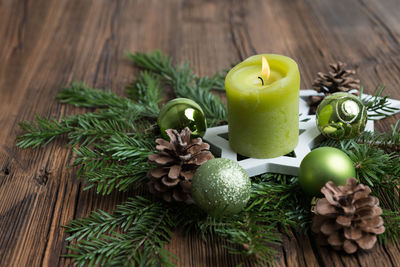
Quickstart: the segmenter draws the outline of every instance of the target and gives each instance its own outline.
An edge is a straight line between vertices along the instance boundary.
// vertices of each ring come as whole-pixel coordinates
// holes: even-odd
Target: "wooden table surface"
[[[73,264],[70,260],[60,257],[66,250],[65,234],[60,226],[72,219],[85,216],[92,210],[101,209],[110,211],[132,193],[115,193],[105,197],[96,195],[94,191],[84,191],[73,170],[67,167],[71,164],[71,153],[60,141],[38,150],[18,150],[15,146],[15,137],[22,133],[17,124],[22,120],[33,120],[36,114],[57,118],[85,111],[57,103],[54,98],[59,89],[75,80],[82,80],[95,87],[108,87],[122,94],[125,85],[131,81],[137,71],[124,56],[124,51],[151,51],[157,48],[173,56],[177,62],[190,61],[195,71],[201,75],[209,75],[251,55],[264,52],[286,54],[298,62],[302,79],[301,88],[309,88],[318,71],[325,71],[329,63],[340,59],[355,68],[367,92],[372,92],[377,84],[386,84],[393,98],[400,99],[400,1],[392,0],[334,0],[286,0],[276,1],[251,0],[223,1],[175,0],[91,0],[0,0],[0,244],[0,266],[64,266]],[[316,246],[312,238],[294,233],[283,237],[284,242],[276,259],[276,266],[400,266],[400,242],[394,245],[376,246],[372,252],[350,256]],[[179,266],[233,266],[241,261],[242,257],[229,255],[223,247],[225,241],[219,241],[215,247],[202,243],[195,235],[188,238],[175,236],[168,249],[180,258]],[[376,130],[387,130],[400,116],[376,123]]]

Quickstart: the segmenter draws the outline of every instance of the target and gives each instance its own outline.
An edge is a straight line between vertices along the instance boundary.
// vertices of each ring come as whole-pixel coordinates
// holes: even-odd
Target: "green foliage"
[[[211,89],[223,90],[224,84],[224,76],[218,73],[212,77],[204,77],[198,78],[193,72],[188,63],[177,67],[172,64],[172,59],[159,51],[155,51],[151,53],[128,53],[127,55],[137,66],[163,78],[163,82],[167,85],[171,86],[178,97],[190,98],[199,104],[205,113],[210,126],[226,121],[226,108],[220,98],[210,92]]]
[[[26,132],[24,135],[18,137],[17,140],[18,140],[17,147],[22,148],[35,148],[42,144],[46,145],[55,139],[57,136],[65,134],[71,131],[71,129],[67,127],[62,123],[59,122],[55,119],[49,119],[43,118],[37,115],[37,122],[33,123],[26,121],[20,123],[20,126],[23,131]]]
[[[281,240],[281,234],[277,231],[278,227],[288,232],[291,228],[301,231],[306,231],[309,227],[311,220],[311,212],[310,199],[300,190],[297,178],[283,175],[271,174],[267,174],[257,178],[253,181],[251,197],[247,207],[242,213],[229,217],[217,219],[206,215],[191,207],[183,211],[181,215],[181,224],[185,232],[195,231],[202,236],[205,241],[208,236],[213,241],[217,237],[221,237],[229,241],[230,245],[227,249],[232,253],[245,255],[255,260],[260,264],[265,264],[272,261],[276,253],[275,249],[272,245],[280,244]]]
[[[369,114],[367,119],[376,120],[381,118],[379,117],[388,117],[393,115],[393,113],[398,111],[399,109],[391,106],[387,99],[391,96],[389,95],[383,95],[384,89],[385,91],[385,86],[379,86],[375,91],[372,96],[366,97],[368,98],[363,99],[363,102],[367,109]],[[361,90],[360,97],[362,97],[363,91],[363,87],[361,87]]]
[[[138,102],[134,102],[128,98],[121,97],[108,90],[93,89],[82,82],[75,82],[70,86],[62,89],[60,93],[57,96],[61,103],[67,103],[78,107],[99,108],[113,108],[111,115],[115,112],[116,113],[126,114],[131,110],[140,110],[140,115],[144,117],[158,117],[158,108],[157,104],[161,101],[159,83],[156,81],[149,81],[149,78],[143,78],[147,75],[142,75],[142,78],[137,81],[134,86],[143,89],[136,94],[138,98]]]
[[[354,140],[358,143],[366,144],[371,147],[379,148],[383,150],[387,153],[400,153],[400,119],[395,124],[391,126],[392,131],[387,133],[371,132],[364,132],[357,138]]]
[[[383,212],[382,216],[384,221],[385,229],[386,229],[384,233],[383,234],[378,236],[379,242],[382,244],[386,244],[388,239],[393,243],[397,242],[400,237],[400,211],[394,211],[386,209],[384,209]]]
[[[154,113],[155,117],[157,117],[159,112],[159,103],[162,99],[160,85],[161,87],[161,82],[159,77],[146,71],[144,71],[139,73],[138,79],[132,84],[127,86],[125,91],[130,98],[134,100],[142,106],[145,106]]]
[[[58,122],[56,119],[48,119],[38,116],[36,122],[24,122],[20,123],[21,128],[27,133],[17,138],[18,141],[17,146],[21,148],[37,147],[40,145],[46,145],[52,141],[58,136],[62,135],[66,135],[69,140],[69,144],[73,145],[80,144],[89,144],[99,139],[107,137],[120,132],[133,132],[139,129],[135,126],[135,121],[140,118],[143,109],[137,105],[128,105],[123,109],[112,107],[111,108],[88,113],[65,117]]]
[[[81,146],[78,148],[74,148],[75,157],[74,166],[79,166],[78,172],[78,176],[83,179],[87,185],[85,189],[89,189],[96,186],[97,193],[110,194],[115,188],[120,191],[124,191],[130,188],[135,188],[140,186],[147,180],[146,173],[150,166],[147,162],[147,157],[154,150],[152,142],[144,136],[129,136],[123,133],[117,133],[100,143],[95,144],[90,148],[86,146]]]
[[[60,100],[61,103],[65,103],[73,105],[77,107],[88,107],[92,108],[99,107],[116,107],[123,108],[129,100],[118,96],[114,93],[109,90],[94,89],[82,82],[73,82],[71,86],[63,88],[56,98]]]
[[[224,74],[218,73],[211,77],[197,77],[187,63],[176,67],[171,58],[156,51],[151,53],[131,53],[127,56],[142,70],[136,81],[126,88],[127,98],[121,97],[110,91],[91,88],[83,83],[76,82],[62,90],[57,97],[60,102],[94,109],[87,113],[56,119],[48,119],[37,115],[36,122],[24,122],[20,124],[25,133],[18,138],[17,146],[21,148],[35,148],[49,143],[59,136],[65,137],[75,153],[73,166],[78,166],[78,175],[85,183],[85,189],[94,189],[99,194],[108,194],[115,190],[122,191],[143,186],[147,182],[146,173],[150,168],[147,158],[155,149],[154,140],[158,135],[155,119],[158,115],[162,94],[161,88],[171,87],[177,96],[193,99],[203,108],[210,126],[226,121],[226,108],[220,98],[213,94],[212,90],[224,91]],[[178,226],[185,232],[196,232],[205,240],[210,239],[213,243],[218,237],[229,241],[228,252],[249,256],[263,266],[274,259],[276,244],[280,244],[282,234],[277,229],[287,233],[292,230],[307,232],[312,218],[310,198],[303,194],[296,177],[274,174],[267,174],[253,179],[251,198],[245,210],[230,217],[216,219],[207,215],[194,205],[178,204],[167,204],[154,199],[148,199],[137,195],[116,208],[112,213],[101,211],[92,212],[89,217],[73,220],[65,229],[70,235],[67,239],[70,243],[68,256],[73,258],[78,266],[110,265],[125,266],[173,266],[174,256],[163,248],[170,241],[172,230]],[[354,163],[359,181],[370,186],[373,194],[378,197],[383,208],[386,231],[384,235],[379,236],[381,242],[398,240],[400,236],[400,222],[398,189],[400,185],[400,120],[389,133],[376,133],[366,132],[356,139],[340,142],[327,140],[320,144],[338,147],[347,153]],[[396,110],[388,105],[388,96],[383,96],[383,87],[377,90],[374,96],[365,101],[368,111],[384,116]]]
[[[163,248],[165,244],[169,242],[172,236],[171,229],[176,226],[169,208],[161,202],[137,196],[138,197],[128,199],[124,204],[118,206],[112,214],[102,211],[92,212],[89,217],[84,218],[71,221],[69,225],[65,227],[65,231],[71,235],[66,240],[72,242],[68,247],[72,253],[65,255],[72,258],[78,266],[95,266],[99,265],[114,266],[174,266],[171,260],[174,256]]]

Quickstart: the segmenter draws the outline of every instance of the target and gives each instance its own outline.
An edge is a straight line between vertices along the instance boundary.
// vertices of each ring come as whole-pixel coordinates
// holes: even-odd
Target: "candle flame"
[[[266,80],[268,80],[270,75],[270,67],[267,60],[263,55],[262,58],[262,66],[261,77]]]

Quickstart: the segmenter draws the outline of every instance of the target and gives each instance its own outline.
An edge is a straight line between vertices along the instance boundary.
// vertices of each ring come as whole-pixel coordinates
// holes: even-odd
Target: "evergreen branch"
[[[65,255],[74,259],[75,263],[79,266],[113,265],[124,266],[161,266],[174,266],[170,259],[172,255],[163,249],[164,245],[170,241],[172,235],[171,230],[176,226],[170,211],[167,206],[157,201],[146,199],[142,197],[129,198],[124,204],[118,206],[112,215],[103,211],[93,212],[89,217],[75,220],[65,227],[66,232],[72,235],[66,239],[73,242],[68,247],[72,253]]]
[[[54,119],[49,119],[43,118],[38,115],[36,117],[37,122],[33,123],[26,121],[20,123],[21,129],[26,132],[24,135],[17,137],[17,142],[16,146],[20,148],[35,148],[42,144],[46,145],[55,139],[56,137],[70,132],[71,130],[70,128]]]
[[[280,233],[275,230],[281,227],[287,231],[292,227],[296,229],[305,231],[311,223],[311,214],[310,199],[303,194],[299,187],[297,178],[282,175],[272,174],[268,174],[253,181],[251,198],[245,211],[233,217],[218,219],[208,216],[194,208],[190,207],[182,210],[181,221],[177,224],[182,225],[184,232],[194,231],[202,236],[204,241],[208,235],[213,242],[216,235],[227,240],[232,244],[228,248],[230,253],[247,255],[262,264],[271,263],[276,252],[272,245],[281,243]]]
[[[17,138],[17,147],[22,148],[35,148],[42,144],[46,145],[52,141],[58,136],[66,134],[70,144],[74,145],[79,143],[88,144],[100,138],[106,137],[118,132],[132,130],[134,125],[120,117],[114,120],[110,118],[103,118],[111,115],[106,113],[102,114],[96,113],[87,113],[64,118],[59,122],[54,119],[48,119],[37,116],[36,122],[24,122],[19,125],[26,133]],[[134,114],[130,114],[131,117]]]
[[[400,151],[400,120],[398,120],[394,126],[392,124],[392,131],[388,133],[370,132],[364,132],[358,137],[354,140],[358,143],[365,144],[384,150],[387,153],[397,152],[398,154]]]
[[[372,187],[375,185],[380,183],[382,178],[385,174],[385,169],[387,164],[391,161],[392,157],[381,150],[372,148],[365,144],[358,144],[353,141],[349,141],[347,142],[342,142],[342,149],[350,158],[352,160],[357,171],[357,178],[359,182],[364,183]]]
[[[148,155],[154,150],[154,140],[147,138],[143,135],[138,134],[137,136],[129,136],[125,133],[120,132],[113,135],[109,138],[105,140],[102,144],[97,146],[97,147],[102,149],[105,152],[111,155],[114,160],[126,160],[132,158],[143,160],[147,160]]]
[[[139,78],[132,84],[127,86],[126,91],[127,95],[132,99],[144,106],[146,106],[150,109],[156,114],[158,115],[159,111],[159,106],[158,106],[162,99],[161,96],[161,88],[160,90],[161,83],[160,78],[151,73],[147,71],[139,72]]]
[[[390,104],[388,100],[390,96],[391,95],[387,95],[383,96],[383,93],[386,87],[385,86],[381,86],[376,89],[372,96],[368,96],[367,98],[362,98],[363,90],[363,87],[361,87],[360,92],[360,97],[362,100],[367,109],[368,113],[368,118],[371,120],[378,120],[387,117],[391,116],[395,113],[400,110],[399,108],[394,107],[390,106]]]
[[[84,188],[87,190],[96,186],[96,193],[105,195],[110,194],[115,188],[119,191],[125,191],[131,188],[137,188],[143,184],[147,181],[146,175],[149,165],[145,162],[133,165],[131,164],[118,165],[120,164],[112,164],[108,166],[102,168],[98,170],[84,172],[82,176],[88,185]]]
[[[20,123],[20,127],[27,133],[17,138],[18,141],[17,146],[21,148],[37,147],[42,144],[46,145],[52,141],[58,136],[66,134],[70,144],[75,145],[79,143],[88,144],[102,138],[121,132],[131,132],[137,130],[135,123],[144,113],[143,108],[135,104],[128,103],[123,109],[116,107],[112,107],[108,109],[102,109],[98,111],[66,117],[59,122],[54,119],[46,119],[37,115],[36,122],[24,122]]]
[[[148,117],[153,118],[158,116],[158,111],[157,103],[161,100],[150,99],[157,102],[142,102],[136,103],[129,99],[117,95],[109,90],[94,89],[82,82],[74,82],[71,86],[63,88],[57,96],[61,103],[67,103],[78,107],[101,108],[114,108],[113,111],[121,113],[128,114],[128,110],[140,110],[141,117]],[[152,97],[158,97],[158,95],[153,96],[158,89],[158,83],[148,84],[147,80],[139,83],[143,86],[151,86],[144,93],[152,92],[153,93]]]
[[[285,175],[275,174],[265,174],[254,182],[252,186],[252,196],[247,208],[248,211],[257,211],[262,212],[270,217],[269,223],[281,227],[285,230],[292,228],[298,230],[307,231],[311,222],[311,208],[310,204],[311,200],[300,188],[297,177],[293,177]]]
[[[98,108],[103,107],[115,107],[124,108],[130,100],[116,95],[109,90],[105,90],[95,89],[89,86],[82,82],[75,81],[70,86],[63,88],[56,98],[60,100],[61,103],[65,103],[80,107]]]
[[[181,223],[184,232],[194,232],[200,235],[205,242],[209,236],[213,243],[217,236],[228,241],[230,244],[227,248],[230,254],[242,254],[257,260],[260,263],[264,263],[271,262],[276,252],[270,245],[281,243],[280,235],[276,230],[276,225],[269,225],[269,216],[265,216],[262,212],[246,212],[226,218],[221,218],[217,219],[200,212],[194,206],[181,211]],[[192,211],[194,207],[195,212]]]
[[[399,240],[400,236],[400,211],[383,210],[383,214],[381,215],[383,218],[385,227],[385,231],[382,235],[378,235],[379,242],[382,244],[386,244],[388,239],[390,239],[392,243],[394,243]]]
[[[198,78],[193,72],[187,63],[179,67],[173,66],[172,59],[158,51],[155,51],[151,53],[128,53],[127,57],[133,61],[140,68],[145,69],[159,75],[164,79],[165,83],[173,88],[175,93],[179,97],[191,98],[201,106],[210,122],[214,123],[224,121],[226,121],[226,108],[220,98],[210,92],[210,90],[214,88],[221,89],[222,85],[222,75],[218,75],[218,74],[211,78],[206,77]]]
[[[120,191],[124,191],[130,188],[137,188],[147,181],[146,174],[150,166],[147,162],[147,156],[152,152],[143,148],[136,148],[132,151],[125,151],[126,147],[119,148],[121,147],[111,147],[116,150],[107,151],[102,149],[105,145],[105,149],[109,149],[109,146],[102,144],[96,144],[93,149],[83,146],[74,149],[76,156],[74,163],[74,166],[80,166],[77,172],[78,176],[84,180],[86,185],[85,190],[96,187],[97,193],[105,194],[109,194],[115,189]],[[119,161],[121,156],[126,159],[123,163]]]

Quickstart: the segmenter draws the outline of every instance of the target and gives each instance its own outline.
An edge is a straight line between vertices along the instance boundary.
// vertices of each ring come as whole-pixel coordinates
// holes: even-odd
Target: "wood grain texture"
[[[85,216],[92,210],[99,209],[110,211],[133,192],[115,193],[105,197],[96,195],[94,191],[84,191],[71,168],[71,154],[60,141],[35,151],[16,149],[14,140],[21,132],[18,126],[18,121],[34,119],[35,114],[58,118],[85,111],[57,103],[54,98],[59,88],[75,80],[82,80],[95,87],[108,87],[120,93],[137,72],[124,57],[124,51],[151,51],[157,48],[173,56],[177,62],[190,61],[195,71],[201,75],[209,75],[253,54],[265,52],[284,54],[294,58],[299,64],[302,80],[301,88],[310,88],[317,71],[326,70],[327,65],[335,60],[343,60],[356,69],[367,92],[372,92],[377,84],[385,84],[393,98],[400,99],[400,41],[399,0],[357,0],[352,1],[302,0],[223,0],[219,1],[179,0],[34,0],[0,0],[0,130],[0,252],[0,266],[72,266],[73,262],[59,256],[66,253],[65,235],[61,227],[72,219]],[[317,246],[311,237],[292,232],[284,236],[274,266],[400,266],[400,243],[377,246],[371,253],[363,252],[350,256]],[[239,256],[230,256],[223,247],[226,241],[219,240],[215,246],[203,243],[195,236],[183,237],[176,234],[168,248],[180,258],[179,266],[233,266],[244,259]],[[377,130],[387,130],[400,116],[396,116],[377,123]],[[250,262],[245,261],[245,266],[251,266]]]

